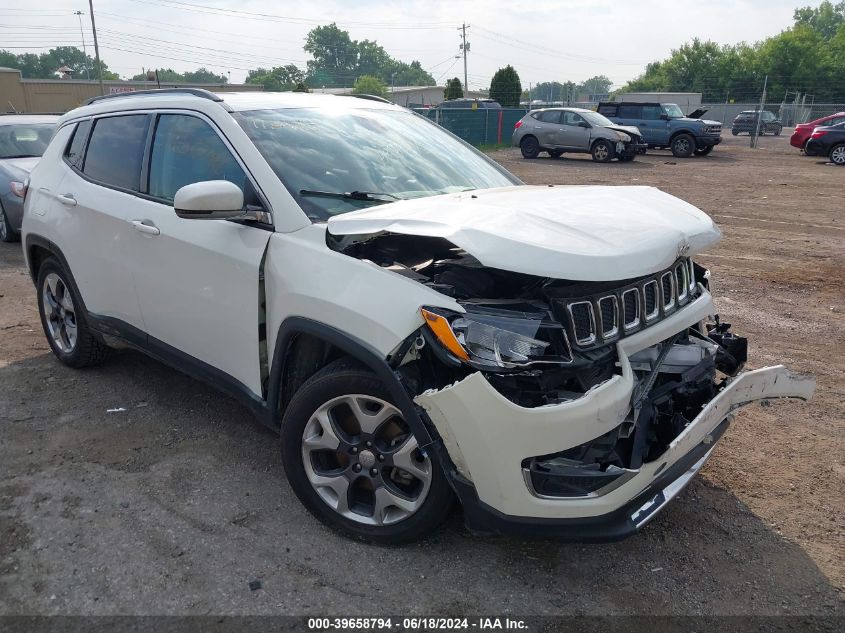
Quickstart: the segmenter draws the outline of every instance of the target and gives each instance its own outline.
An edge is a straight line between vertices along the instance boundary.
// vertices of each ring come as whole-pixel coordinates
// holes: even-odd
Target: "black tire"
[[[621,162],[630,162],[634,160],[636,156],[636,154],[623,154],[619,156],[618,160]]]
[[[733,136],[738,136],[739,132],[737,129],[732,129],[731,132]]]
[[[682,133],[673,138],[671,144],[671,150],[674,157],[681,158],[687,158],[693,155],[695,148],[695,140],[691,135]]]
[[[778,126],[775,131],[774,134],[776,136],[781,136],[783,127],[782,126]]]
[[[46,338],[55,356],[65,365],[76,368],[80,368],[100,364],[108,357],[109,349],[89,327],[85,310],[72,277],[64,268],[56,258],[49,257],[42,262],[38,272],[36,288],[39,313]],[[48,300],[46,291],[48,280],[58,280],[60,284],[52,298],[63,310],[61,320],[56,313],[56,306],[44,303]],[[71,320],[75,325],[75,335],[71,338],[69,324]],[[65,296],[69,296],[71,310],[65,309]]]
[[[615,156],[615,151],[610,142],[604,139],[599,139],[592,145],[591,152],[592,160],[596,162],[606,163],[611,161]]]
[[[427,536],[446,520],[454,505],[454,495],[440,466],[432,456],[427,457],[430,476],[426,495],[418,509],[395,523],[376,525],[363,523],[343,515],[321,496],[309,479],[303,454],[307,447],[304,437],[307,427],[313,423],[316,412],[337,400],[355,394],[379,400],[389,405],[395,406],[388,392],[375,374],[348,360],[339,360],[328,365],[306,381],[292,398],[283,417],[281,429],[281,444],[283,463],[288,480],[297,497],[313,515],[326,525],[356,539],[384,545],[407,543]],[[346,484],[345,498],[348,504],[351,490],[354,496],[357,481],[365,478],[374,488],[393,487],[386,474],[391,472],[392,455],[400,451],[407,442],[415,441],[412,435],[405,437],[394,453],[379,451],[379,440],[373,439],[373,445],[365,445],[360,439],[368,437],[358,426],[359,435],[348,435],[335,420],[330,408],[326,419],[331,419],[332,431],[337,438],[342,438],[348,450],[343,454],[341,448],[315,451],[348,456],[338,462],[339,471],[356,478],[352,484]],[[365,453],[378,454],[377,465],[382,469],[377,477],[369,477],[366,472],[373,464],[368,465],[362,470],[359,465],[364,462]],[[382,428],[401,420],[401,416],[379,425]],[[317,473],[313,456],[309,469]],[[375,500],[371,517],[375,518]],[[352,468],[358,468],[353,476]],[[379,463],[386,454],[386,460]],[[358,457],[352,455],[353,449]]]
[[[561,157],[562,156],[564,152],[560,150],[549,150],[548,152],[549,156],[553,159],[557,159]]]
[[[710,145],[699,149],[696,149],[694,153],[695,153],[696,156],[705,156],[711,153],[714,147],[714,146]]]
[[[539,156],[540,150],[539,142],[535,136],[527,136],[522,139],[520,146],[521,152],[524,158],[529,159],[535,159]]]
[[[829,160],[836,165],[841,166],[845,166],[845,143],[840,143],[832,147],[829,156]]]
[[[8,243],[11,243],[19,241],[19,233],[11,227],[10,223],[1,204],[0,207],[0,241]]]

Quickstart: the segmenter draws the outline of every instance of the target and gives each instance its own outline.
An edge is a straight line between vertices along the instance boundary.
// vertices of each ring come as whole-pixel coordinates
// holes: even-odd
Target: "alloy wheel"
[[[601,160],[605,160],[608,155],[608,150],[606,146],[602,144],[596,148],[595,153],[597,159]]]
[[[845,145],[840,145],[832,150],[830,157],[831,162],[837,165],[845,165]]]
[[[77,320],[76,311],[68,288],[64,281],[55,273],[50,273],[45,277],[42,292],[44,312],[49,333],[56,347],[63,353],[69,353],[74,350],[77,340]]]
[[[433,466],[431,460],[420,451],[416,440],[396,407],[388,402],[369,395],[351,394],[332,399],[321,406],[312,415],[303,431],[301,452],[306,475],[313,488],[325,503],[343,517],[367,525],[390,525],[408,518],[422,506],[430,489]]]

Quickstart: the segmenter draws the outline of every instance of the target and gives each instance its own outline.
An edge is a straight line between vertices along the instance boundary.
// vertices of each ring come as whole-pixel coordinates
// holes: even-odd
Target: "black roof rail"
[[[342,94],[337,96],[342,96],[358,98],[368,100],[380,102],[390,104],[394,104],[390,100],[376,95],[364,94],[354,94],[350,93],[348,94]]]
[[[159,89],[142,90],[127,92],[120,92],[112,94],[97,96],[91,98],[86,101],[84,105],[89,105],[94,103],[113,98],[143,95],[174,94],[187,94],[217,102],[224,102],[221,97],[207,90],[198,88],[163,88]]]

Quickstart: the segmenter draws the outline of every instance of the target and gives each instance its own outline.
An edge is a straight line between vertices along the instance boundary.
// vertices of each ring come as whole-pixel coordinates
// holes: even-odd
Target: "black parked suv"
[[[638,128],[649,148],[670,149],[675,157],[687,158],[693,155],[702,156],[709,154],[715,146],[721,142],[721,134],[722,124],[718,121],[698,119],[707,109],[699,109],[686,116],[677,104],[649,102],[601,102],[597,111],[615,123],[626,126],[634,126]]]
[[[747,110],[740,113],[734,120],[732,124],[732,133],[735,137],[740,133],[754,134],[759,116],[760,124],[759,135],[770,133],[780,137],[783,127],[782,122],[772,113],[768,111]]]
[[[835,164],[841,166],[845,166],[845,123],[841,123],[833,126],[817,127],[812,133],[805,146],[805,154],[809,156],[828,156],[830,161]]]

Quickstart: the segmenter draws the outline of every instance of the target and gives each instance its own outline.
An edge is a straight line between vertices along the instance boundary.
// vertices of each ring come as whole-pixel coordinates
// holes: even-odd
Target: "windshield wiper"
[[[366,192],[362,191],[342,192],[323,191],[303,189],[298,192],[304,196],[312,196],[325,197],[363,201],[388,202],[378,197],[389,197],[395,200],[403,199],[393,194],[384,192]]]

